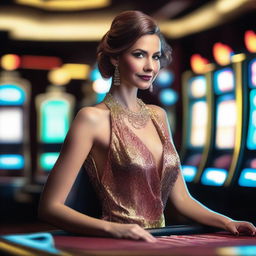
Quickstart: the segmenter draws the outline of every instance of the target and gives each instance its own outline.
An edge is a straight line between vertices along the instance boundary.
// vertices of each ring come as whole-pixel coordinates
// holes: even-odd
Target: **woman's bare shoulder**
[[[151,109],[160,117],[161,117],[162,120],[165,120],[166,116],[166,112],[165,109],[157,105],[149,104],[146,105]]]
[[[109,110],[104,103],[100,103],[98,104],[93,106],[89,106],[83,107],[78,111],[77,116],[76,118],[80,119],[82,121],[88,122],[92,124],[97,124],[108,119],[109,117],[110,112]]]

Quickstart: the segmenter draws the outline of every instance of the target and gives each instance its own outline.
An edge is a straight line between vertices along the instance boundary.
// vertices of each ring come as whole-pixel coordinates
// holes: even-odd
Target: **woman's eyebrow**
[[[148,52],[142,49],[138,48],[136,49],[134,49],[133,52],[138,51],[145,53],[143,54],[148,54]],[[159,54],[162,52],[158,51],[153,54]]]

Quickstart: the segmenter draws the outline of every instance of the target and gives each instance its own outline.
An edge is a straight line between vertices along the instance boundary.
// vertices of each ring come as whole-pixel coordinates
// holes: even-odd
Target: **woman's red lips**
[[[147,81],[151,80],[152,76],[143,75],[139,75],[140,78],[146,81]]]

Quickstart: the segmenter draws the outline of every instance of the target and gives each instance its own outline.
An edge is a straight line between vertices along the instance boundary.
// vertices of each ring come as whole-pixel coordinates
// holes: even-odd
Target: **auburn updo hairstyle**
[[[113,76],[114,72],[114,67],[111,62],[109,58],[116,58],[123,53],[129,49],[141,36],[151,34],[155,34],[159,37],[161,44],[161,50],[160,67],[162,68],[168,65],[171,61],[171,47],[167,44],[156,23],[151,17],[139,11],[124,11],[115,17],[112,23],[109,31],[105,34],[101,40],[97,49],[97,61],[99,70],[101,74],[104,78],[109,78]]]

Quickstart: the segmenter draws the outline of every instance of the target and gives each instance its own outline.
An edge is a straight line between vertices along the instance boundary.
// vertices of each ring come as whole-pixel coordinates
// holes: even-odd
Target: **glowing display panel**
[[[240,186],[252,187],[256,187],[256,169],[248,168],[244,168],[246,169],[243,169],[239,178],[238,182]]]
[[[0,169],[15,170],[24,168],[24,157],[22,155],[14,154],[2,154],[4,155],[0,155]]]
[[[198,101],[194,103],[193,103],[191,107],[191,119],[192,117],[191,124],[191,128],[190,141],[190,146],[197,147],[201,147],[205,144],[206,138],[207,115],[207,106],[206,101]]]
[[[252,89],[250,93],[250,113],[248,130],[247,145],[248,149],[252,150],[256,150],[256,89]]]
[[[256,57],[255,59],[251,60],[249,64],[249,86],[252,88],[256,88]]]
[[[186,182],[190,182],[193,181],[195,176],[197,172],[197,168],[195,166],[191,166],[183,165],[181,166],[183,175]]]
[[[21,234],[7,235],[3,236],[4,238],[5,239],[15,244],[18,244],[27,247],[35,249],[40,250],[46,255],[49,253],[51,255],[60,255],[60,251],[54,247],[54,241],[53,237],[50,233],[44,232],[46,233],[41,232],[39,233],[24,234],[20,235]],[[31,253],[26,254],[31,256]],[[23,255],[25,255],[24,252]]]
[[[230,92],[234,90],[235,85],[234,80],[234,73],[232,69],[230,68],[226,68],[216,71],[214,74],[214,90],[216,94],[221,94],[226,92]]]
[[[226,179],[227,175],[227,170],[223,169],[211,168],[206,168],[202,176],[201,180],[202,184],[206,185],[215,186],[222,186],[224,183]]]
[[[26,99],[26,95],[23,89],[16,85],[7,84],[5,85],[1,85],[0,88],[0,105],[23,105]]]
[[[40,157],[40,164],[42,168],[46,171],[50,171],[53,167],[59,155],[59,153],[55,152],[49,152],[47,153],[43,153]]]
[[[159,98],[162,104],[164,104],[166,106],[170,106],[176,103],[178,99],[178,95],[175,90],[169,89],[162,89],[159,94]]]
[[[22,110],[18,108],[14,108],[2,107],[0,113],[0,143],[21,143],[23,140],[23,112]]]
[[[254,256],[256,251],[256,245],[240,245],[242,246],[225,247],[221,247],[216,249],[216,251],[217,255],[222,256],[226,256],[230,255],[235,256]]]
[[[216,147],[219,149],[231,149],[234,147],[235,139],[236,123],[237,119],[236,108],[236,103],[233,95],[225,95],[219,98],[217,105],[217,120],[216,141]]]
[[[198,77],[194,77],[189,80],[190,94],[193,98],[197,98],[204,97],[206,94],[206,78],[203,76],[196,76]]]
[[[41,141],[45,143],[62,143],[67,133],[69,127],[70,105],[68,101],[62,100],[47,100],[42,104],[41,109],[42,126],[40,127]]]

